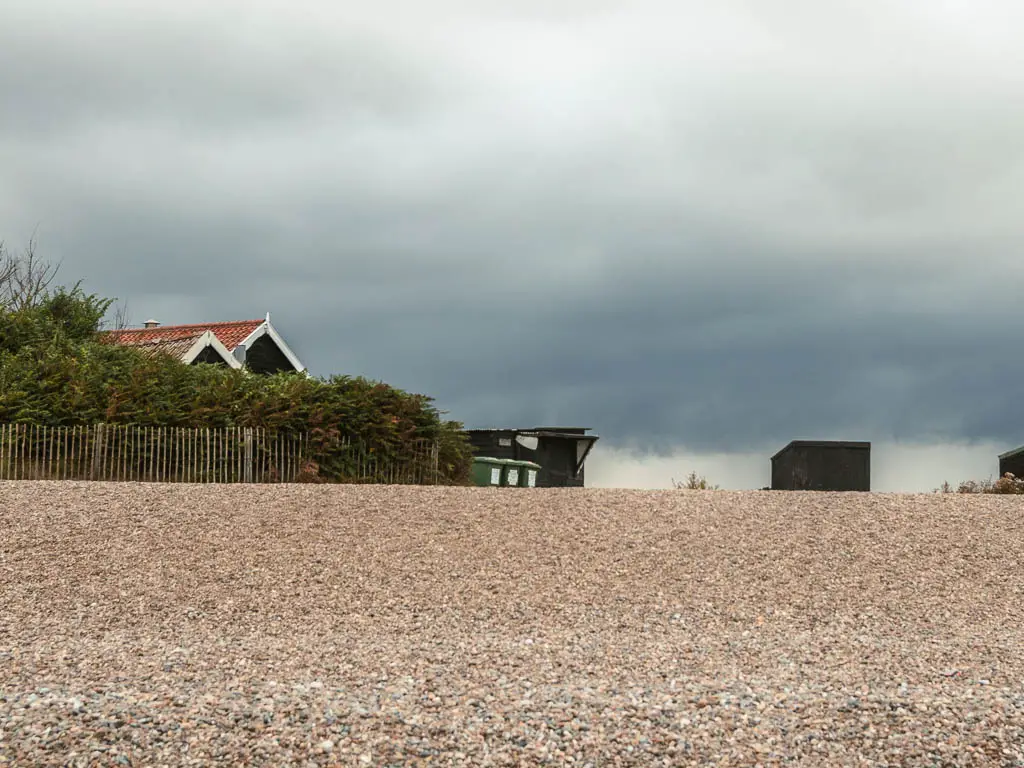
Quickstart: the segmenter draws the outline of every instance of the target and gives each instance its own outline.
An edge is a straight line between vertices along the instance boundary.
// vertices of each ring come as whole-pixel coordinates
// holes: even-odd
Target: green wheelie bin
[[[472,462],[471,473],[471,480],[475,486],[502,486],[505,476],[505,460],[488,457],[475,457]]]
[[[521,462],[511,459],[505,459],[503,462],[502,480],[501,485],[504,487],[518,487],[520,483],[519,478],[522,472]]]
[[[519,487],[536,487],[537,475],[542,466],[537,463],[525,460],[518,461],[521,466],[520,470]]]

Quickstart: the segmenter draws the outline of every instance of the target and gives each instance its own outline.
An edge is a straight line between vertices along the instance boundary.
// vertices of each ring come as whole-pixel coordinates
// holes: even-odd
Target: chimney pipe
[[[156,319],[150,319],[144,322],[144,328],[154,328],[159,326],[160,324]]]

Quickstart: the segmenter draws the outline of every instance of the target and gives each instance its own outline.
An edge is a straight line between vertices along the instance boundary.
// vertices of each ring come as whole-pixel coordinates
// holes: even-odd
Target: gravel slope
[[[1024,498],[990,496],[312,486],[266,487],[0,482],[0,765],[592,765],[1024,765]]]

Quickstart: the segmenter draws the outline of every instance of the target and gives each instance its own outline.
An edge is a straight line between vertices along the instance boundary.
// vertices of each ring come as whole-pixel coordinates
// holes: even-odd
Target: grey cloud
[[[437,70],[420,66],[424,55],[399,41],[355,29],[330,33],[314,24],[297,25],[293,15],[231,13],[210,9],[190,14],[153,8],[142,11],[136,6],[88,10],[74,4],[63,9],[61,23],[29,12],[0,28],[0,93],[18,108],[3,110],[0,127],[7,136],[54,139],[98,127],[156,124],[174,132],[179,142],[215,141],[229,131],[241,138],[293,129],[296,123],[315,118],[370,123],[381,120],[415,120],[421,112],[443,105],[446,93]]]
[[[1023,238],[1015,192],[1024,180],[1019,50],[1003,35],[998,3],[978,6],[983,21],[946,18],[918,3],[882,14],[850,3],[786,3],[789,13],[738,3],[574,8],[553,16],[536,7],[445,4],[433,15],[418,7],[362,8],[348,20],[325,3],[308,18],[279,16],[275,6],[207,7],[168,12],[111,6],[101,24],[75,14],[63,26],[19,5],[20,35],[0,31],[0,97],[13,107],[0,116],[0,237],[15,244],[40,225],[40,247],[95,290],[127,299],[136,323],[154,314],[167,323],[272,315],[312,372],[362,374],[431,395],[454,417],[473,425],[576,422],[634,450],[772,451],[794,437],[919,441],[1020,441],[1010,414],[1024,366],[1005,348],[1021,318],[1017,287]]]

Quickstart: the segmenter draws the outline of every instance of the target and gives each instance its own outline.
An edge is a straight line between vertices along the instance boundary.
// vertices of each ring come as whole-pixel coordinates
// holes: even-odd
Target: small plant
[[[1011,495],[1016,494],[1024,494],[1024,479],[1018,478],[1012,473],[1008,472],[994,482],[990,479],[982,481],[967,480],[960,483],[956,489],[947,481],[934,491],[940,493],[949,493],[972,494],[978,493]]]
[[[991,492],[999,494],[1024,494],[1024,479],[1017,478],[1013,473],[1006,472],[1000,479],[996,481]]]
[[[685,480],[681,481],[671,480],[675,489],[698,490],[719,490],[719,486],[710,484],[704,476],[699,476],[695,471],[691,471]]]
[[[321,476],[319,464],[315,461],[311,459],[307,459],[303,464],[295,480],[296,483],[319,484],[327,482],[325,478]]]

